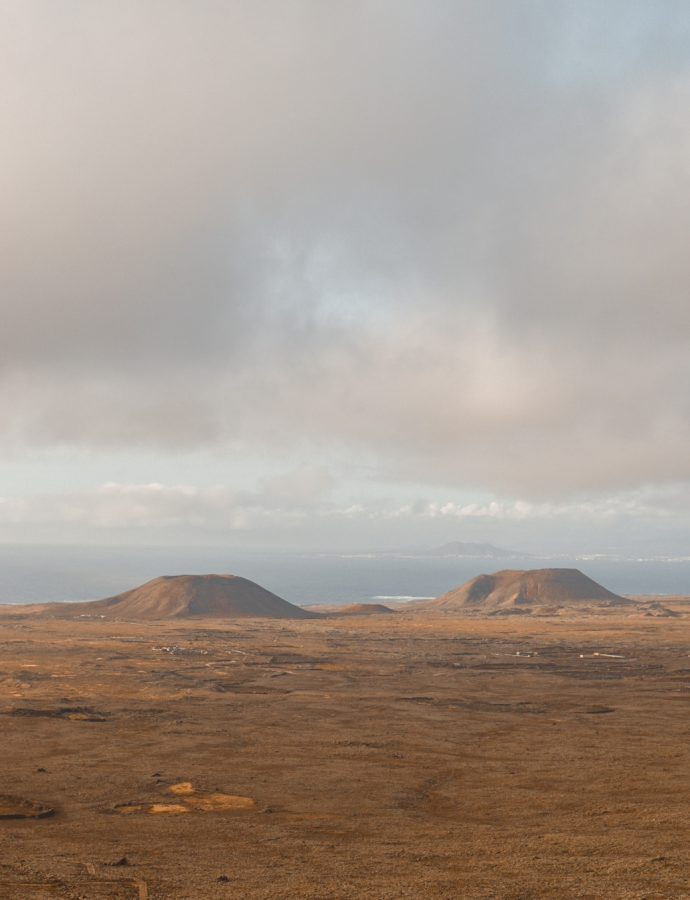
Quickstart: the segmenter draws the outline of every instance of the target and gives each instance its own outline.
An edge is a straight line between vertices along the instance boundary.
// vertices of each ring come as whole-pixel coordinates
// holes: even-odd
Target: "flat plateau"
[[[14,898],[353,898],[675,898],[690,898],[690,605],[678,598],[679,619],[626,616],[471,618],[408,610],[392,615],[297,621],[263,620],[131,623],[84,618],[45,620],[17,608],[0,611],[0,728],[3,766],[0,790],[22,809],[50,809],[50,816],[0,819],[0,897]]]

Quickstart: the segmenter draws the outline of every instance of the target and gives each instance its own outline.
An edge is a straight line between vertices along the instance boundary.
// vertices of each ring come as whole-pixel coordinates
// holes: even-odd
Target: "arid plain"
[[[686,598],[664,599],[679,618],[613,612],[587,615],[484,617],[410,608],[387,614],[296,620],[264,619],[130,622],[80,616],[49,619],[15,606],[0,613],[0,721],[5,804],[29,800],[42,817],[0,819],[0,897],[5,898],[370,898],[690,898],[690,604]]]

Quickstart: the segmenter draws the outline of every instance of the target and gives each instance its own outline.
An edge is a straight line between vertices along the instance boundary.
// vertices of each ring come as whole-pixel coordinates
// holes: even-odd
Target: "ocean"
[[[208,573],[234,573],[248,578],[296,604],[328,604],[433,598],[479,574],[505,568],[533,568],[562,566],[578,568],[611,590],[620,594],[690,595],[690,559],[662,560],[545,558],[515,559],[453,558],[401,558],[267,552],[203,548],[0,546],[0,604],[19,604],[98,599],[127,590],[160,575]]]

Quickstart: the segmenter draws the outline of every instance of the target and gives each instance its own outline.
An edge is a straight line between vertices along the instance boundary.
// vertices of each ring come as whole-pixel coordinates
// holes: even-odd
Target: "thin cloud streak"
[[[235,490],[223,485],[206,488],[184,485],[106,483],[93,490],[6,498],[0,498],[0,525],[15,524],[39,525],[52,522],[68,525],[86,525],[101,529],[139,528],[156,529],[184,526],[227,532],[261,529],[269,522],[284,524],[300,520],[333,520],[406,521],[445,520],[452,523],[467,520],[495,520],[500,522],[563,521],[599,522],[614,519],[663,518],[679,514],[690,515],[690,491],[680,504],[676,495],[669,496],[649,491],[638,491],[568,503],[534,503],[522,500],[491,500],[468,503],[422,500],[396,507],[389,501],[375,499],[366,503],[337,504],[324,495],[329,482],[315,488],[320,473],[289,473],[254,491]]]

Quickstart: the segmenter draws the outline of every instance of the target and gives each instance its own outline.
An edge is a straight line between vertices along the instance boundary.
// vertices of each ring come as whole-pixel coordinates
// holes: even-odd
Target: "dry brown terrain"
[[[346,619],[128,622],[81,618],[50,620],[7,610],[0,614],[0,719],[3,767],[0,814],[37,815],[33,818],[0,818],[0,898],[52,898],[453,898],[690,898],[690,607],[677,600],[682,618],[623,616],[469,618],[426,610]]]

